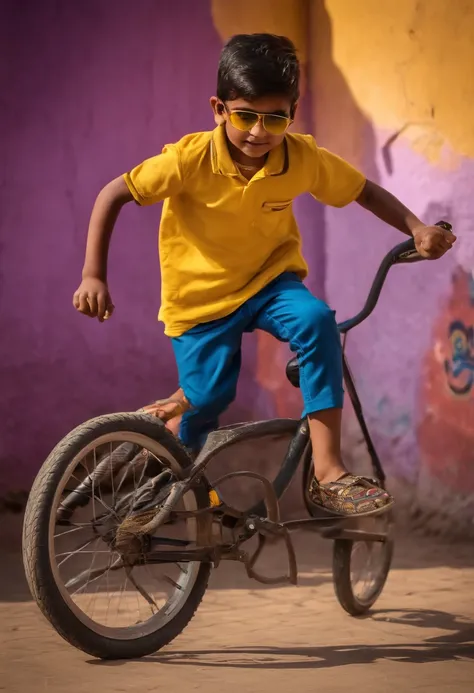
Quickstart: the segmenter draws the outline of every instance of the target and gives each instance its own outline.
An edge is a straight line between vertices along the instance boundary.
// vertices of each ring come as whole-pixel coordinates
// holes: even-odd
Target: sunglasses
[[[261,122],[266,132],[273,135],[281,135],[285,133],[293,121],[290,117],[273,114],[236,110],[231,111],[225,106],[226,111],[230,122],[232,126],[241,131],[251,131],[257,124]]]

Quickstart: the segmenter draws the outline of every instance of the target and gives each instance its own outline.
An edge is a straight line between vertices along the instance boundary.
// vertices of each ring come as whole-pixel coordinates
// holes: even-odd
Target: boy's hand
[[[452,246],[456,240],[456,236],[451,232],[437,226],[423,226],[414,230],[413,235],[416,249],[421,256],[428,259],[437,259],[443,256]]]
[[[80,312],[89,317],[93,318],[97,317],[100,323],[109,318],[110,318],[114,310],[114,306],[106,283],[99,279],[90,277],[83,280],[73,297],[73,306]]]

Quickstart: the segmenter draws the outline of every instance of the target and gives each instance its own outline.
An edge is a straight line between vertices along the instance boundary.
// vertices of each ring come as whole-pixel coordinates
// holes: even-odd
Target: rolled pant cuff
[[[342,409],[343,405],[343,394],[339,397],[331,396],[330,395],[322,397],[320,396],[309,401],[305,402],[305,406],[301,417],[304,418],[311,414],[330,409]]]

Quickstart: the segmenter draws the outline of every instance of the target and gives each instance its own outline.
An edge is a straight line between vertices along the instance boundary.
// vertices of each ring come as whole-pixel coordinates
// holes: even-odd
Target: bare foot
[[[184,391],[180,388],[167,399],[158,400],[153,403],[142,408],[142,411],[157,417],[162,420],[175,435],[178,434],[179,424],[182,414],[192,407],[184,395]]]

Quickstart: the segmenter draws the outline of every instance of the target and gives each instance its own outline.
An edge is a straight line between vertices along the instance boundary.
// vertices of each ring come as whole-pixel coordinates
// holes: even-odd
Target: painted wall
[[[388,282],[375,315],[350,338],[349,353],[372,430],[391,474],[405,479],[416,491],[421,507],[462,516],[471,528],[474,505],[474,362],[473,332],[474,206],[471,189],[474,181],[474,131],[471,124],[474,99],[474,4],[461,0],[446,3],[441,0],[362,0],[356,4],[339,0],[311,3],[311,54],[314,131],[323,143],[363,168],[368,175],[398,196],[429,224],[445,217],[453,221],[459,240],[454,251],[442,261],[396,268]],[[346,317],[361,305],[381,256],[399,237],[353,205],[343,211],[325,210],[325,239],[327,253],[326,288],[329,301]]]
[[[99,412],[134,408],[175,386],[175,375],[170,348],[155,320],[159,299],[159,274],[155,248],[159,209],[126,209],[118,225],[111,257],[111,288],[117,309],[113,320],[103,326],[82,319],[69,306],[79,276],[88,216],[95,194],[106,181],[186,132],[213,127],[206,99],[214,92],[216,62],[224,39],[240,31],[272,31],[289,35],[299,47],[304,72],[303,95],[297,128],[315,133],[318,141],[362,168],[367,175],[392,191],[428,222],[450,217],[460,238],[455,251],[442,261],[394,269],[374,316],[350,337],[348,351],[372,430],[391,475],[407,481],[425,507],[454,498],[453,512],[471,518],[474,493],[474,344],[472,194],[474,143],[471,110],[474,99],[474,5],[468,0],[360,0],[356,4],[341,0],[241,0],[238,15],[226,0],[165,2],[138,0],[134,5],[116,0],[112,17],[108,1],[22,3],[7,0],[1,28],[0,84],[5,98],[0,106],[4,134],[0,207],[1,437],[0,445],[1,477],[6,486],[27,485],[49,449],[72,425]],[[310,287],[335,307],[341,320],[360,308],[382,255],[400,238],[354,205],[342,210],[322,209],[315,201],[303,198],[295,206],[311,268]],[[238,400],[229,417],[298,415],[299,395],[282,377],[288,350],[263,334],[246,339],[244,365]],[[346,447],[351,448],[352,425],[349,411]]]

